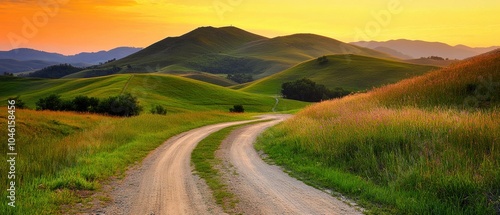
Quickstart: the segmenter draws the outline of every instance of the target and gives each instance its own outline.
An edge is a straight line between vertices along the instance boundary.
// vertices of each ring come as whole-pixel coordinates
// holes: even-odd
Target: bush
[[[317,60],[318,64],[322,65],[328,62],[328,58],[325,56],[324,56],[317,58]]]
[[[10,100],[15,100],[15,107],[18,109],[24,109],[28,107],[26,106],[25,102],[20,99],[20,96],[16,96],[18,97],[12,97],[7,99]]]
[[[101,101],[97,98],[94,97],[80,96],[75,97],[73,100],[62,100],[59,95],[53,94],[47,97],[39,99],[36,103],[37,107],[37,110],[69,111],[88,112],[107,114],[117,116],[126,116],[126,117],[139,115],[143,108],[139,104],[137,98],[128,93],[121,95],[107,98]],[[166,114],[166,110],[162,107],[165,112]]]
[[[94,97],[82,96],[76,96],[72,101],[72,102],[74,106],[74,111],[81,112],[93,112],[97,111],[97,108],[100,100]]]
[[[233,108],[228,109],[231,111],[229,112],[239,113],[243,113],[244,111],[244,109],[242,105],[234,105]]]
[[[61,110],[63,101],[62,100],[60,97],[60,95],[52,94],[47,97],[39,99],[36,103],[36,110],[51,110],[56,111]]]
[[[139,104],[137,98],[132,96],[129,92],[125,94],[121,95],[107,98],[100,102],[99,103],[97,110],[98,113],[103,113],[116,116],[124,116],[126,117],[139,115],[143,108]]]
[[[151,114],[167,115],[165,114],[167,114],[167,110],[162,106],[161,105],[157,105],[150,109]]]
[[[307,78],[305,78],[292,82],[286,82],[282,84],[282,88],[281,93],[284,98],[297,100],[309,102],[317,102],[334,98],[339,98],[350,94],[350,92],[345,90],[341,88],[337,88],[333,91],[327,88],[323,85],[319,85]]]

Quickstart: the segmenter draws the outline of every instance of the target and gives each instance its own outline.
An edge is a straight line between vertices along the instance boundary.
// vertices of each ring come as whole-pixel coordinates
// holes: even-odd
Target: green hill
[[[391,59],[396,59],[391,56],[377,51],[348,44],[326,37],[310,34],[297,34],[269,39],[243,30],[235,27],[223,27],[219,28],[209,27],[201,27],[179,37],[170,37],[160,41],[136,53],[122,59],[100,66],[100,69],[110,69],[114,67],[119,68],[115,73],[141,73],[150,72],[173,73],[197,71],[219,74],[242,73],[251,73],[256,78],[261,78],[278,72],[291,67],[301,62],[325,55],[338,54],[353,54]],[[87,70],[67,77],[73,78],[90,77],[112,74],[106,71],[97,71]]]
[[[246,85],[240,89],[240,91],[272,95],[280,93],[281,84],[285,82],[294,81],[303,78],[308,78],[320,84],[322,84],[330,88],[341,87],[347,90],[354,91],[362,91],[387,84],[394,83],[400,80],[423,74],[431,70],[437,68],[436,67],[411,64],[390,60],[357,55],[333,55],[327,56],[328,62],[319,65],[316,59],[305,62],[284,71]]]
[[[274,162],[287,168],[291,174],[318,186],[332,189],[358,200],[372,214],[497,214],[500,207],[500,148],[497,141],[500,136],[500,50],[455,63],[451,66],[363,93],[316,104],[304,109],[289,120],[264,133],[257,144]]]
[[[2,84],[0,87],[0,101],[5,101],[10,97],[14,97],[20,95],[22,100],[26,102],[29,107],[34,108],[36,102],[39,98],[47,96],[51,94],[60,94],[63,99],[69,99],[79,95],[93,96],[102,98],[114,95],[118,95],[123,92],[129,92],[133,95],[138,97],[141,104],[145,107],[146,111],[154,104],[160,104],[166,106],[169,112],[178,112],[212,110],[228,110],[232,105],[241,104],[249,111],[254,112],[271,112],[276,102],[272,97],[237,91],[195,80],[171,75],[145,74],[122,74],[116,75],[84,79],[33,79],[10,77],[0,77]],[[280,100],[276,110],[279,111],[285,111],[304,107],[307,103],[300,102],[289,100]],[[8,103],[2,102],[2,107]]]

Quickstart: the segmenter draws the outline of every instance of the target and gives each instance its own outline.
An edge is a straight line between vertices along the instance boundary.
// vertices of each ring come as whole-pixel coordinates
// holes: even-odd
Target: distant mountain
[[[47,67],[53,65],[58,64],[57,62],[53,62],[37,60],[30,60],[22,61],[11,59],[0,59],[0,73],[2,74],[5,72],[11,73],[15,73],[27,71],[33,71],[38,69]]]
[[[15,49],[8,51],[0,51],[0,59],[11,59],[21,61],[37,60],[41,61],[54,62],[58,62],[62,63],[65,59],[66,56],[56,53],[51,53],[32,49],[24,48],[18,48],[20,49]]]
[[[324,55],[341,54],[355,54],[383,58],[395,59],[390,55],[369,49],[348,44],[330,38],[312,34],[298,34],[273,38],[268,38],[245,31],[235,27],[223,27],[219,28],[209,27],[200,27],[179,37],[168,37],[136,53],[122,59],[106,64],[100,67],[121,67],[121,73],[134,72],[154,72],[173,73],[199,71],[201,72],[230,74],[235,73],[251,73],[256,78],[264,77],[281,71],[304,61],[316,58]],[[89,77],[92,71],[83,71],[79,74],[75,74],[70,77]]]
[[[429,42],[417,40],[412,40],[400,39],[398,40],[391,40],[383,42],[371,41],[362,41],[350,43],[352,44],[373,49],[377,47],[379,51],[381,51],[380,47],[388,49],[394,50],[410,57],[411,58],[402,58],[404,59],[417,58],[433,56],[437,56],[445,58],[454,59],[463,59],[467,58],[493,50],[500,47],[499,46],[479,48],[474,48],[462,45],[452,46],[444,43],[436,42]]]
[[[141,50],[141,48],[125,47],[120,47],[108,51],[90,52],[85,52],[74,55],[70,55],[68,56],[56,53],[51,53],[32,49],[24,48],[16,49],[8,51],[0,51],[0,73],[7,72],[14,72],[12,73],[36,70],[44,68],[48,66],[66,63],[79,67],[94,65],[105,62],[112,59],[119,59]]]
[[[402,59],[412,59],[412,57],[411,57],[393,49],[385,47],[377,47],[372,49],[379,51],[380,52],[386,53],[395,57]]]
[[[119,48],[115,48],[108,51],[90,52],[83,52],[75,55],[69,56],[67,56],[71,62],[67,62],[69,63],[73,63],[82,62],[92,64],[96,64],[103,63],[109,60],[114,59],[120,59],[137,52],[143,49],[139,48],[129,47],[117,47]]]

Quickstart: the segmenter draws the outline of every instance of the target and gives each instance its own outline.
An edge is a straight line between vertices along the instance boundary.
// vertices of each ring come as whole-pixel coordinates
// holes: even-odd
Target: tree
[[[128,93],[125,94],[121,95],[107,98],[100,102],[97,109],[97,112],[117,116],[123,116],[127,117],[139,115],[143,108],[139,104],[137,98]]]
[[[282,84],[282,88],[281,93],[284,98],[310,102],[317,102],[333,98],[339,98],[350,94],[350,92],[342,89],[343,88],[337,88],[333,91],[327,88],[323,85],[316,84],[312,80],[305,78],[299,80],[291,82],[286,82]]]
[[[99,99],[95,98],[96,97],[80,96],[76,96],[72,101],[72,102],[74,106],[74,111],[81,112],[92,112],[96,111],[97,107],[99,103]]]
[[[11,97],[7,99],[10,100],[15,100],[15,107],[18,109],[23,109],[27,108],[27,107],[24,101],[20,99],[20,96],[16,96],[18,97]]]
[[[318,64],[322,65],[328,62],[328,58],[325,56],[324,56],[317,58],[317,60]]]
[[[243,105],[234,105],[233,108],[228,109],[231,111],[229,112],[239,113],[243,113],[244,111]]]
[[[47,97],[39,99],[36,103],[36,109],[39,110],[53,110],[58,111],[56,110],[61,110],[63,101],[62,100],[60,97],[60,95],[52,94]]]
[[[150,111],[152,115],[153,114],[165,115],[167,114],[167,110],[162,106],[161,105],[157,105],[153,107],[152,107]]]

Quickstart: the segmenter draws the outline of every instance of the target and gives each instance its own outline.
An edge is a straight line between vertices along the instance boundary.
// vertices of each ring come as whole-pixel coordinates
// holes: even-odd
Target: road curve
[[[204,195],[197,184],[195,176],[191,172],[190,160],[192,151],[200,141],[209,135],[219,130],[230,126],[268,119],[275,119],[273,115],[266,115],[259,118],[261,119],[243,121],[223,123],[201,127],[181,134],[171,138],[145,158],[141,166],[137,169],[129,171],[126,178],[120,184],[116,185],[112,193],[113,203],[99,212],[109,214],[155,215],[164,214],[209,214],[220,213],[221,209],[206,201],[206,194]]]
[[[221,150],[226,150],[227,152],[222,152],[223,156],[232,164],[238,173],[233,180],[229,180],[230,186],[237,195],[239,199],[239,211],[248,214],[354,214],[363,214],[354,208],[324,192],[311,187],[296,179],[291,177],[282,171],[279,167],[270,165],[263,161],[255,150],[253,146],[257,136],[267,128],[273,126],[288,117],[282,115],[279,120],[270,121],[246,126],[233,132],[224,142]]]

